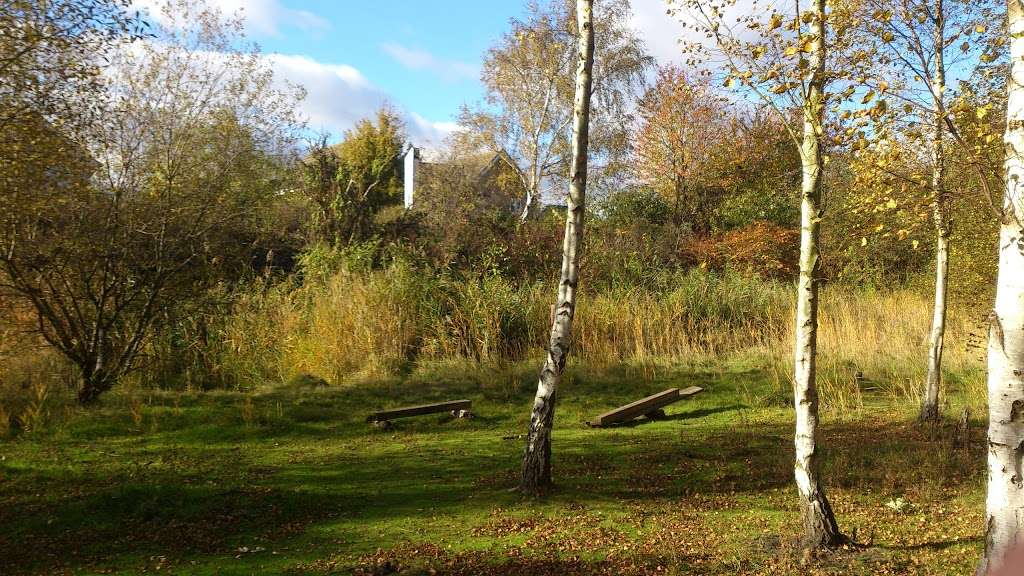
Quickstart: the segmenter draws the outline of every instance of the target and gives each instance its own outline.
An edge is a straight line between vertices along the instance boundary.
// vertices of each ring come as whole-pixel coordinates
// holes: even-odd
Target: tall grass
[[[239,301],[231,315],[224,320],[219,337],[218,364],[227,381],[242,386],[311,376],[334,383],[404,372],[418,362],[464,360],[493,364],[541,357],[547,341],[554,286],[545,283],[517,286],[498,275],[466,279],[434,276],[398,262],[382,270],[342,271],[299,285],[257,290]],[[781,394],[788,390],[794,323],[794,290],[788,283],[760,280],[737,274],[693,270],[682,273],[666,273],[654,287],[633,287],[580,295],[574,332],[574,359],[590,364],[708,364],[741,357],[776,376]],[[903,400],[916,401],[924,371],[932,302],[927,295],[907,290],[881,291],[828,286],[824,291],[821,309],[819,378],[826,406],[844,411],[863,406],[863,394],[878,392]],[[952,311],[947,336],[946,367],[955,384],[977,386],[981,360],[967,348],[970,336],[980,323],[964,311]]]
[[[324,382],[342,385],[366,379],[398,375],[417,368],[458,364],[501,378],[503,366],[540,361],[547,343],[555,287],[552,282],[520,285],[498,275],[483,275],[467,279],[433,274],[399,260],[382,269],[341,266],[281,283],[257,282],[218,317],[192,319],[175,334],[162,336],[151,346],[145,367],[131,378],[138,384],[190,389],[217,387],[241,389],[289,381]],[[775,382],[775,392],[751,403],[781,404],[789,396],[794,318],[794,289],[789,283],[695,269],[685,272],[664,272],[643,285],[582,292],[577,309],[572,360],[596,367],[632,365],[640,377],[649,377],[682,364],[712,371],[732,362],[759,371]],[[885,291],[827,285],[823,291],[820,320],[818,378],[824,407],[842,413],[858,410],[880,395],[908,407],[917,403],[925,371],[926,345],[931,317],[931,299],[927,292],[908,289]],[[66,389],[74,383],[74,372],[53,353],[36,348],[33,354],[0,349],[0,396],[21,400],[3,403],[0,420],[27,424],[32,418],[28,392],[44,385],[52,390]],[[945,359],[947,396],[981,414],[984,410],[983,360],[979,346],[983,318],[963,309],[952,309],[948,324]]]

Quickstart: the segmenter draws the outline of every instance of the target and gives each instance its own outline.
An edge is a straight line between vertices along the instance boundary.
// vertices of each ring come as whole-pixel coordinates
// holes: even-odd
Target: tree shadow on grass
[[[953,539],[946,539],[933,541],[910,545],[873,544],[872,546],[876,548],[891,550],[909,551],[924,550],[944,550],[955,546],[968,545],[977,545],[983,542],[983,536],[970,537]]]
[[[13,481],[0,484],[0,573],[45,572],[130,563],[150,555],[202,555],[231,553],[242,542],[255,541],[277,546],[287,545],[312,527],[349,533],[350,546],[378,547],[365,527],[401,520],[429,525],[437,515],[472,517],[502,506],[524,505],[517,495],[506,492],[515,482],[521,451],[519,442],[502,442],[500,430],[470,429],[463,436],[442,432],[394,435],[352,432],[341,437],[295,429],[291,432],[304,441],[285,462],[261,453],[274,438],[257,436],[237,451],[219,443],[202,444],[203,434],[178,451],[194,452],[174,471],[138,464],[148,458],[173,457],[158,447],[116,445],[120,458],[101,467],[38,466],[29,475],[0,467],[0,473]],[[697,427],[618,427],[605,431],[557,431],[553,455],[557,488],[543,505],[589,504],[603,502],[644,506],[653,503],[699,502],[693,495],[703,495],[712,507],[745,494],[756,498],[792,484],[792,428],[783,424],[736,425],[711,423]],[[978,482],[984,462],[969,451],[951,450],[910,423],[857,422],[823,427],[822,438],[826,486],[894,492],[915,485],[961,486]],[[675,416],[690,418],[735,410],[733,405],[698,409]],[[970,441],[981,451],[982,430],[976,430]],[[593,565],[578,573],[602,573]]]

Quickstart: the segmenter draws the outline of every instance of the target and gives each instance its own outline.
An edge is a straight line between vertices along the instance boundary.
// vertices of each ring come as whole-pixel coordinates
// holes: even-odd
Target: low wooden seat
[[[626,422],[643,415],[650,415],[653,419],[664,416],[662,408],[681,399],[691,397],[703,391],[702,387],[692,386],[681,390],[675,387],[641,399],[597,416],[593,421],[587,423],[593,427],[602,427],[610,424]]]
[[[457,417],[463,417],[464,414],[468,414],[471,406],[471,400],[456,400],[445,402],[413,406],[374,412],[367,417],[366,421],[370,423],[376,423],[389,421],[393,419],[443,412],[451,412]]]

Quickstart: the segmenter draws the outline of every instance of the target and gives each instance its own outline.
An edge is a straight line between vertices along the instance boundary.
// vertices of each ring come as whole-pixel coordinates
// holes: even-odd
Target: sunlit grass
[[[843,529],[872,544],[866,551],[849,551],[805,567],[790,541],[800,529],[791,477],[792,425],[787,386],[769,358],[751,355],[729,362],[588,364],[573,362],[560,395],[554,444],[556,489],[542,500],[526,500],[507,490],[515,485],[536,370],[536,362],[478,364],[459,360],[425,362],[403,375],[368,379],[346,386],[317,386],[315,382],[263,385],[251,391],[173,392],[125,388],[106,397],[98,409],[65,411],[71,396],[57,389],[47,398],[48,424],[0,443],[0,572],[5,574],[102,573],[136,574],[145,569],[184,574],[345,574],[389,565],[417,573],[494,574],[791,574],[966,573],[980,552],[984,457],[981,426],[977,419],[966,447],[956,444],[950,427],[923,430],[911,422],[916,410],[881,388],[861,391],[857,404],[844,405],[830,388],[822,389],[826,410],[821,438],[825,481]],[[598,430],[583,423],[598,413],[668,386],[703,385],[707,392],[668,408],[669,419]],[[453,420],[441,414],[399,421],[391,431],[366,425],[365,414],[379,408],[462,397],[473,399],[475,420]],[[900,496],[912,506],[897,514],[884,504]],[[960,391],[952,391],[951,405],[961,404]]]

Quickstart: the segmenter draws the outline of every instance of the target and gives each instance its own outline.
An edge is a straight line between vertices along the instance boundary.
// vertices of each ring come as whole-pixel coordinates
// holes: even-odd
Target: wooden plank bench
[[[691,397],[703,391],[702,387],[692,386],[681,390],[675,387],[644,398],[597,416],[593,421],[587,423],[592,427],[602,427],[610,424],[626,422],[643,415],[653,418],[663,417],[664,413],[661,409],[670,404],[685,398]]]
[[[469,415],[469,411],[471,404],[471,400],[456,400],[445,402],[413,406],[375,412],[369,415],[366,420],[369,423],[378,423],[387,422],[393,419],[416,416],[427,414],[445,412],[450,412],[456,417],[465,417]]]

